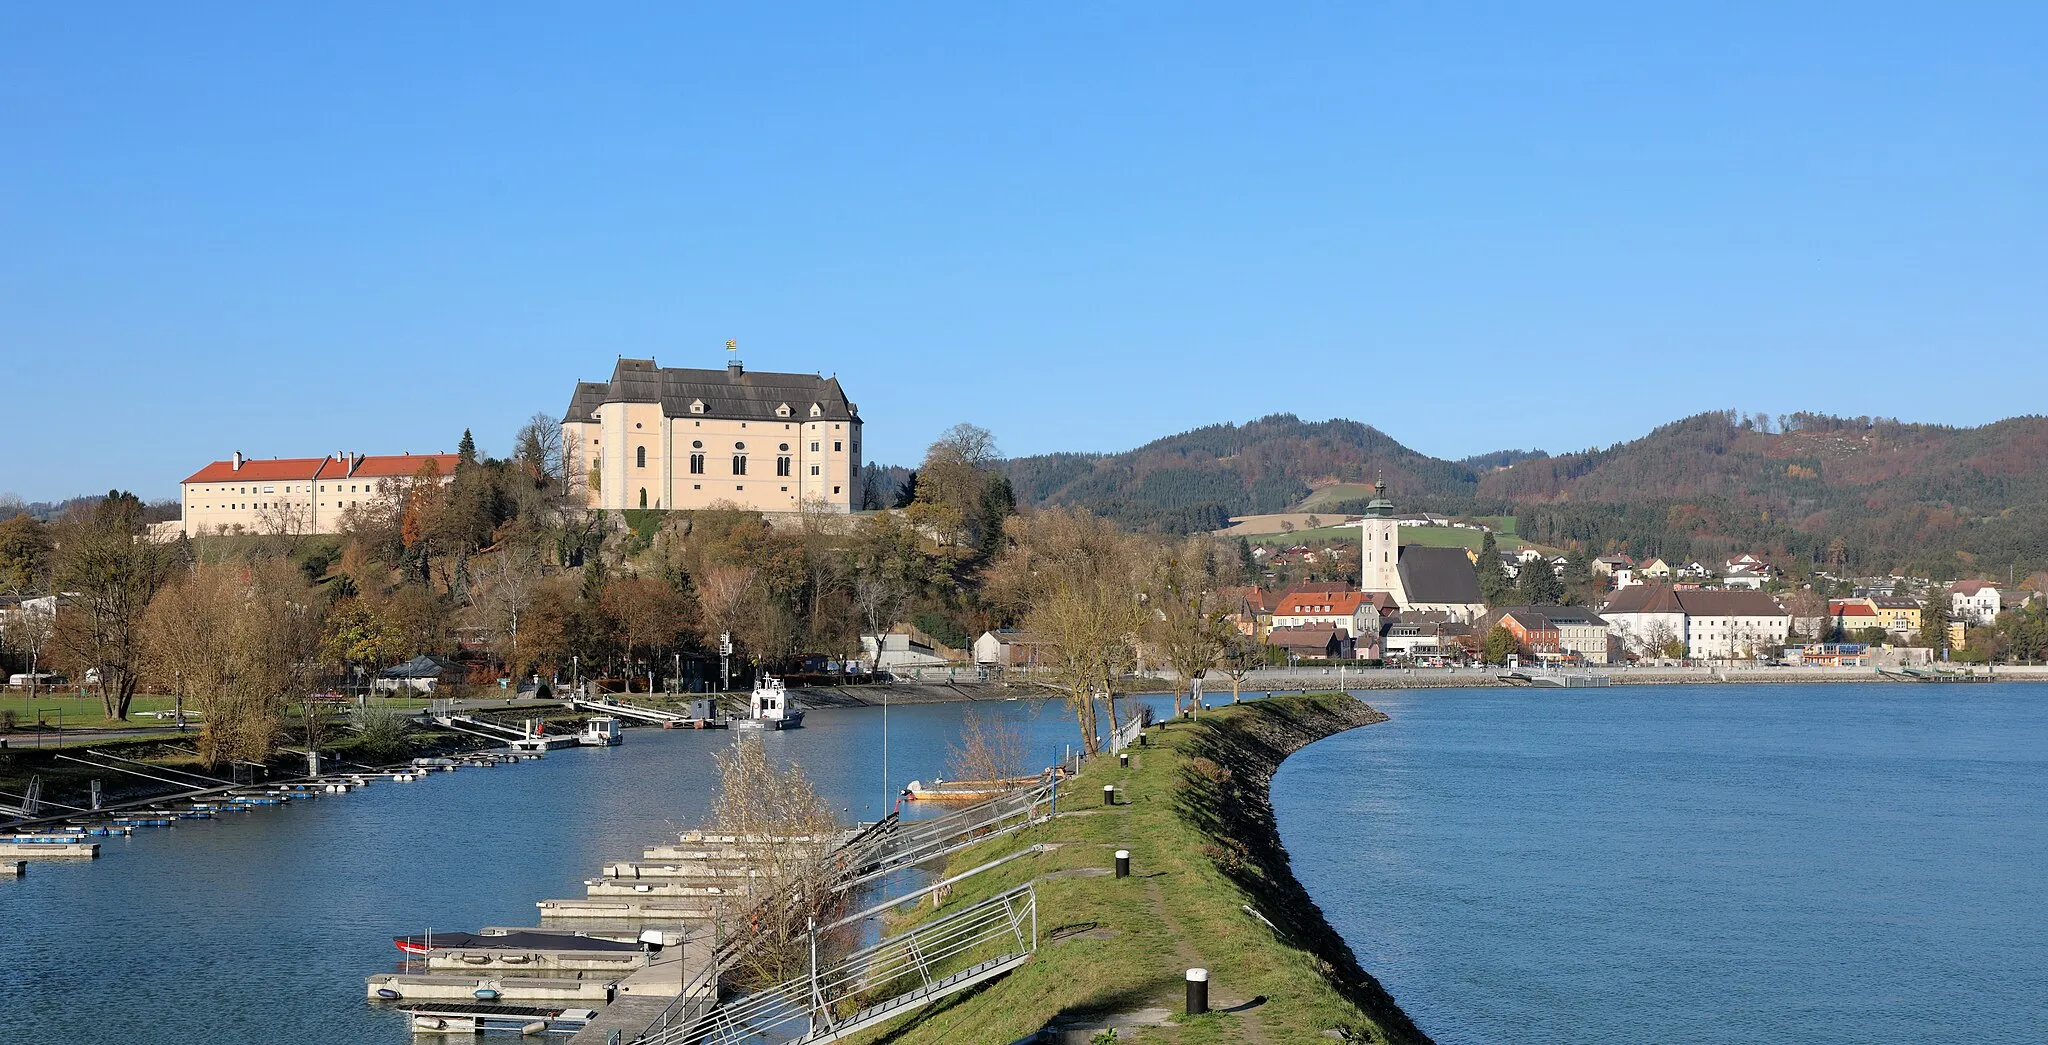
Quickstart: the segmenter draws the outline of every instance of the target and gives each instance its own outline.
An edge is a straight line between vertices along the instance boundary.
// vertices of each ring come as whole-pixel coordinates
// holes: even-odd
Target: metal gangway
[[[816,952],[818,934],[874,913],[872,908],[812,933],[811,971],[804,975],[744,996],[637,1039],[641,1045],[733,1045],[764,1041],[811,1045],[834,1042],[1004,974],[1027,962],[1038,947],[1037,905],[1034,887],[1027,882],[989,899],[861,949],[821,967]]]
[[[432,716],[432,721],[438,725],[503,743],[512,741],[532,739],[532,733],[525,729],[509,726],[468,715],[451,714]]]
[[[911,867],[937,860],[985,839],[1010,833],[1051,819],[1056,810],[1057,782],[1051,775],[1028,788],[990,798],[939,817],[907,823],[896,821],[891,830],[876,833],[848,850],[848,875],[836,888],[841,892]]]
[[[691,723],[697,721],[687,714],[642,706],[616,700],[573,697],[568,700],[572,708],[661,725],[667,725]]]

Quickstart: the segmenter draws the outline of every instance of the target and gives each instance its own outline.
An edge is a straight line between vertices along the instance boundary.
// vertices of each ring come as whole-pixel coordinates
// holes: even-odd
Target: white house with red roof
[[[181,482],[181,532],[189,536],[224,533],[297,534],[338,532],[347,509],[373,503],[414,479],[431,479],[445,485],[453,479],[459,455],[442,453],[370,456],[343,452],[320,458],[251,459],[237,451],[231,458],[210,463]]]
[[[1342,630],[1345,636],[1355,639],[1363,635],[1376,639],[1379,633],[1380,610],[1367,593],[1356,591],[1336,591],[1324,589],[1307,589],[1286,594],[1274,607],[1271,618],[1273,628],[1292,627],[1314,624],[1331,624]]]

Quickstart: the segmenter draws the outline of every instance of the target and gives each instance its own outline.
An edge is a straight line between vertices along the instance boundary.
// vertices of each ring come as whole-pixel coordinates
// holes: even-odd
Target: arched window
[[[646,449],[644,446],[636,447],[636,466],[642,468],[646,468]]]
[[[641,488],[639,492],[639,506],[642,510],[648,507],[648,494],[646,488]]]

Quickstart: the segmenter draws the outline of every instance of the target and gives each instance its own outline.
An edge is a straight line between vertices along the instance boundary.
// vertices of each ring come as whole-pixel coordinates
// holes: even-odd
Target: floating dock
[[[19,878],[25,873],[26,861],[18,859],[0,860],[0,878]]]
[[[525,1034],[548,1033],[572,1033],[585,1027],[596,1014],[596,1009],[449,1003],[409,1003],[394,1006],[409,1015],[414,1033],[483,1033],[493,1031],[507,1031]]]
[[[98,857],[101,845],[76,835],[56,836],[17,836],[0,838],[0,858],[74,858],[89,859]]]

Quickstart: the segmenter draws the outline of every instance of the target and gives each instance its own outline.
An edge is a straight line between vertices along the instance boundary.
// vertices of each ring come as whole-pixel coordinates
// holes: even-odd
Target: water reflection
[[[79,865],[36,864],[25,879],[0,884],[0,1041],[180,1045],[405,1043],[412,1039],[401,1017],[364,1004],[363,977],[397,960],[390,936],[425,930],[534,925],[540,898],[578,896],[603,859],[634,856],[704,817],[717,778],[713,755],[732,740],[727,732],[636,729],[619,748],[558,750],[540,762],[439,774],[415,784],[380,783],[353,794],[106,840],[101,860]],[[891,785],[881,779],[882,717],[878,709],[814,709],[800,731],[765,735],[770,753],[799,762],[818,789],[847,819],[871,819],[891,806],[894,791],[914,778],[944,774],[947,750],[970,707],[1018,727],[1034,764],[1050,764],[1079,739],[1074,719],[1057,700],[892,706],[887,717]],[[906,817],[939,812],[905,803]]]

